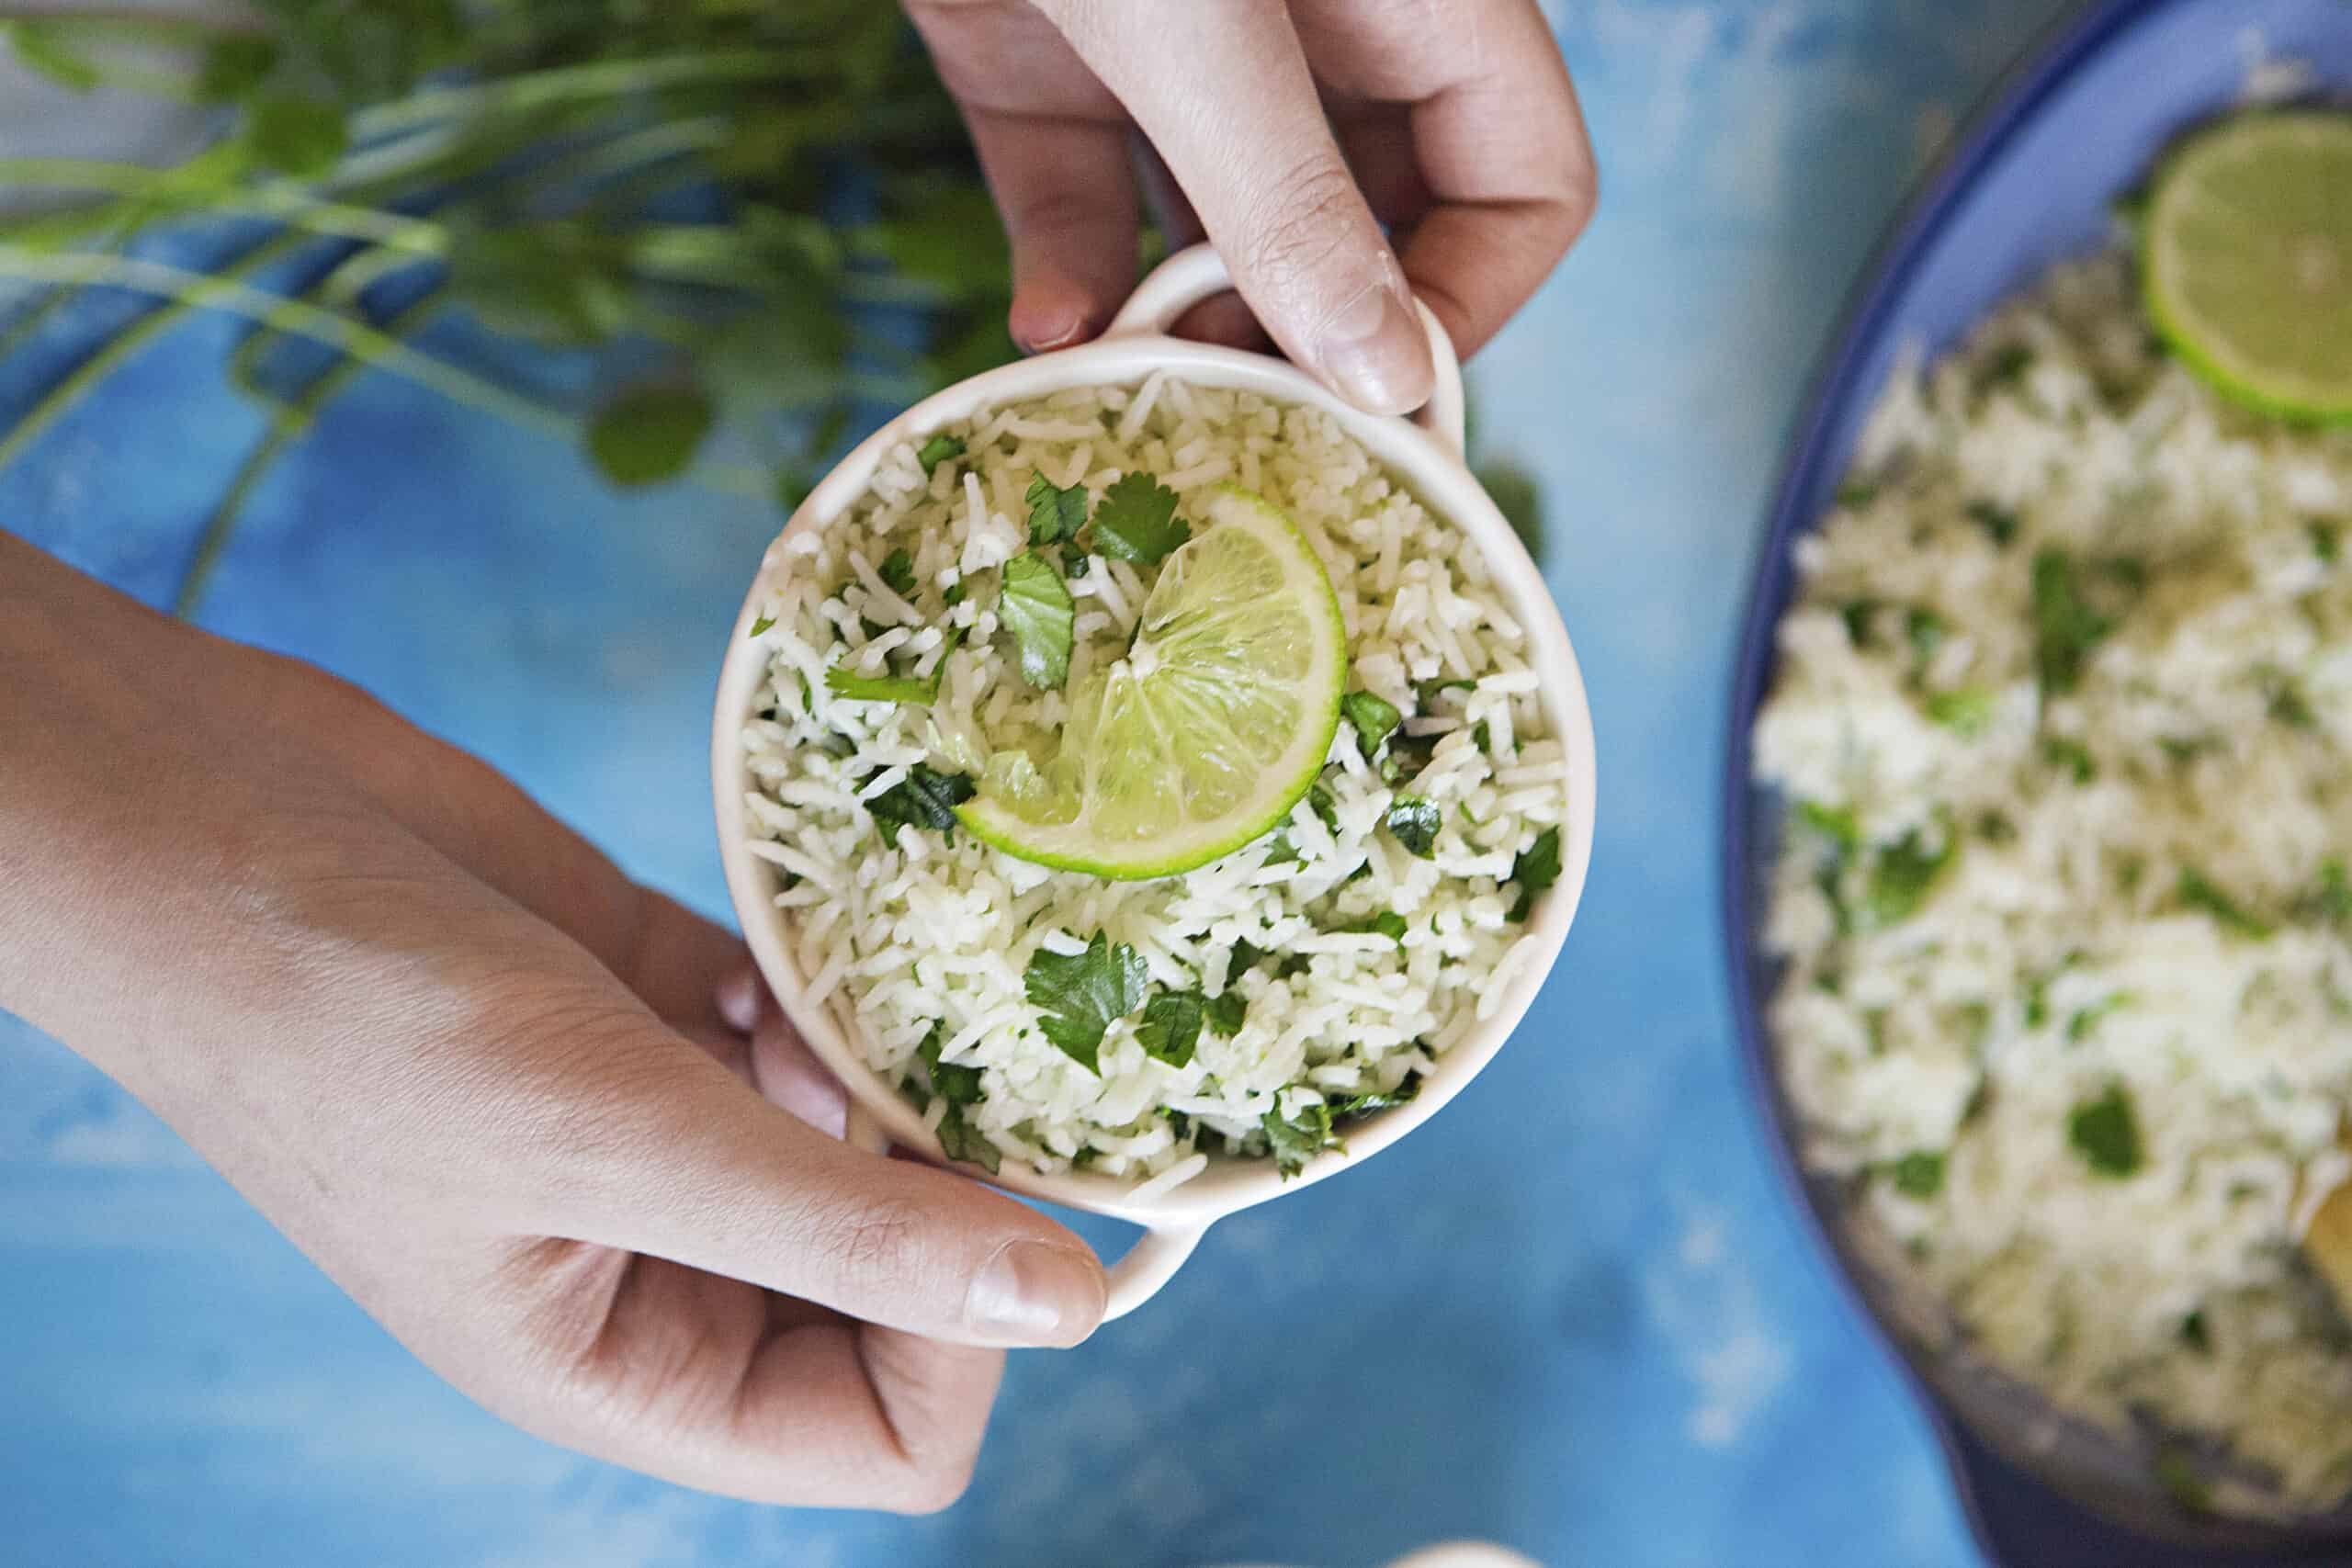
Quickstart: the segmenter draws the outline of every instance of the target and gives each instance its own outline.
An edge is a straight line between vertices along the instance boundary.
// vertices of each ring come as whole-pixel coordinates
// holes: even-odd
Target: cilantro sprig
[[[1090,1071],[1100,1075],[1099,1049],[1110,1024],[1135,1012],[1144,1003],[1147,972],[1143,958],[1129,945],[1113,942],[1099,931],[1082,953],[1065,954],[1040,948],[1032,957],[1024,973],[1024,990],[1029,1001],[1039,1010],[1039,1026],[1048,1041]]]
[[[1074,645],[1075,604],[1064,581],[1053,566],[1033,551],[1025,551],[1006,562],[1002,570],[998,616],[1015,637],[1023,677],[1032,687],[1057,690],[1066,682]]]
[[[1179,496],[1147,472],[1137,471],[1126,474],[1108,487],[1093,513],[1090,530],[1097,553],[1140,565],[1157,565],[1190,537],[1190,525],[1174,515]]]

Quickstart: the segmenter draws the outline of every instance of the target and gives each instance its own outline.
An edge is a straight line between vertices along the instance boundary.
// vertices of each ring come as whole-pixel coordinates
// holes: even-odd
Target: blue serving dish
[[[1893,227],[1857,289],[1803,410],[1772,510],[1738,655],[1724,785],[1724,914],[1733,999],[1747,1066],[1784,1174],[1858,1304],[1903,1368],[1938,1427],[1973,1532],[1991,1562],[2005,1568],[2186,1568],[2186,1564],[2352,1564],[2352,1510],[2267,1525],[2203,1516],[2177,1506],[2154,1480],[2146,1450],[2059,1415],[2033,1393],[1950,1345],[1942,1309],[1872,1263],[1871,1238],[1847,1227],[1835,1189],[1806,1175],[1796,1157],[1797,1123],[1781,1087],[1762,1015],[1775,976],[1758,939],[1764,879],[1776,846],[1781,803],[1752,785],[1749,739],[1756,711],[1775,673],[1774,627],[1792,592],[1792,544],[1827,510],[1861,423],[1906,344],[1938,354],[2056,259],[2094,249],[2113,237],[2112,203],[2138,186],[2159,153],[2181,131],[2239,105],[2256,62],[2291,59],[2308,67],[2314,96],[2352,98],[2352,5],[2344,0],[2094,0],[2059,24],[1995,90]]]

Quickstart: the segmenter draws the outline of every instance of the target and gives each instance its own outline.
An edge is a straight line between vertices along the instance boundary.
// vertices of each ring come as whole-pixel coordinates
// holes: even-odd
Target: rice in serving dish
[[[1009,1157],[1047,1173],[1082,1165],[1160,1190],[1196,1175],[1213,1153],[1272,1156],[1287,1170],[1342,1137],[1348,1122],[1411,1096],[1423,1071],[1496,1006],[1529,952],[1526,916],[1559,870],[1569,779],[1563,744],[1547,731],[1529,640],[1467,536],[1426,508],[1323,412],[1155,374],[1136,386],[1079,389],[989,411],[886,455],[866,493],[834,525],[787,536],[784,571],[755,628],[770,655],[769,678],[745,727],[755,852],[775,866],[794,961],[865,1062],[922,1106],[948,1154],[993,1168]],[[1170,494],[1176,522],[1211,515],[1220,487],[1238,484],[1279,507],[1320,558],[1345,626],[1349,690],[1319,776],[1274,832],[1181,876],[1123,882],[1030,863],[960,831],[947,812],[1015,744],[1064,731],[1092,672],[1125,656],[1164,560],[1103,542],[1107,498]],[[1006,615],[1007,570],[1034,576],[1043,566],[1063,583],[1074,608],[1066,679],[1041,686],[1023,666],[1029,632]],[[1047,1029],[1040,972],[1088,991],[1100,1042],[1078,1050]],[[865,700],[837,672],[933,687],[921,701]]]
[[[2236,411],[2160,352],[2139,309],[2126,260],[2111,255],[2060,267],[1939,365],[1899,370],[1869,423],[1834,512],[1796,547],[1801,589],[1780,626],[1778,682],[1755,728],[1756,773],[1789,804],[1765,941],[1787,964],[1769,1013],[1777,1058],[1814,1168],[1848,1179],[1864,1222],[1891,1235],[1977,1350],[2081,1416],[2152,1433],[2200,1461],[2181,1484],[2226,1508],[2263,1495],[2324,1506],[2352,1489],[2352,1340],[2327,1274],[2342,1270],[2328,1213],[2352,1166],[2342,1150],[2352,1055],[2352,432],[2300,429]],[[2233,1464],[2262,1483],[2233,1492]]]

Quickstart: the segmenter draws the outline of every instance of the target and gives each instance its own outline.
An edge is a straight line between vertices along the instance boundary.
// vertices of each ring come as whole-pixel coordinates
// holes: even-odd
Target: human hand
[[[1428,301],[1465,358],[1528,299],[1576,238],[1594,209],[1597,175],[1568,75],[1535,0],[907,0],[910,11],[967,118],[1011,240],[1014,277],[1011,333],[1029,350],[1063,346],[1099,333],[1136,281],[1137,207],[1130,130],[1148,139],[1139,162],[1172,246],[1215,239],[1240,292],[1200,306],[1178,330],[1221,341],[1246,341],[1254,314],[1286,355],[1356,403],[1378,412],[1407,412],[1428,399],[1434,372],[1405,284]]]
[[[0,1000],[81,1051],[149,1103],[406,1346],[494,1413],[561,1443],[684,1483],[769,1502],[923,1509],[951,1502],[967,1479],[1001,1368],[1001,1345],[1076,1343],[1093,1329],[1104,1302],[1101,1266],[1075,1236],[1023,1205],[955,1175],[841,1145],[753,1091],[838,1122],[840,1100],[742,976],[740,945],[720,930],[638,886],[481,763],[428,739],[339,681],[156,616],[0,533]]]

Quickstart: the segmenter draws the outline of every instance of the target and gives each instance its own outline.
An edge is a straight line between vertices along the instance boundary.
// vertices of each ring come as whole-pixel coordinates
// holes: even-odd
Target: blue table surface
[[[481,1414],[394,1344],[150,1115],[60,1046],[0,1016],[0,1565],[481,1564],[574,1568],[1191,1565],[1247,1560],[1361,1568],[1446,1535],[1496,1538],[1555,1565],[1973,1563],[1928,1427],[1840,1297],[1779,1187],[1738,1078],[1713,920],[1716,774],[1734,626],[1779,449],[1815,355],[1874,238],[1949,127],[2059,9],[2056,0],[1560,0],[1550,5],[1604,164],[1601,216],[1568,264],[1473,370],[1488,449],[1536,470],[1546,495],[1549,576],[1587,671],[1601,748],[1600,839],[1582,913],[1563,961],[1510,1051],[1429,1129],[1359,1171],[1220,1225],[1161,1298],[1074,1352],[1015,1356],[974,1486],[952,1511],[922,1520],[760,1508],[684,1492],[555,1450]],[[380,375],[363,379],[262,486],[198,614],[211,628],[325,664],[505,770],[641,877],[725,917],[706,790],[707,703],[725,631],[775,514],[684,488],[616,497],[564,446],[463,414]],[[261,426],[220,372],[236,329],[214,320],[165,336],[0,479],[0,523],[152,602],[169,602],[202,520]],[[0,371],[1,423],[104,322],[67,321]],[[460,321],[435,342],[456,352],[480,345]]]

